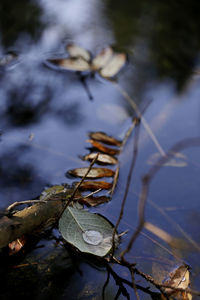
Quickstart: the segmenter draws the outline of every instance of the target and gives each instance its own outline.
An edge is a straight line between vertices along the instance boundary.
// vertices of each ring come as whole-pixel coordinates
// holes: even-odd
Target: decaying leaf
[[[114,171],[107,168],[92,168],[86,177],[87,178],[91,178],[95,179],[96,178],[109,177],[113,177],[115,173]],[[82,168],[78,168],[70,170],[67,173],[73,176],[78,177],[84,177],[88,170],[87,166]]]
[[[112,185],[113,184],[108,182],[102,181],[86,181],[82,182],[79,188],[79,190],[85,190],[83,191],[90,190],[94,190],[103,189],[107,189],[105,190],[111,189]],[[76,185],[79,184],[78,182]]]
[[[81,252],[88,253],[98,256],[102,257],[106,255],[111,251],[112,247],[112,243],[113,225],[106,219],[103,216],[91,213],[84,210],[80,210],[72,207],[67,207],[61,217],[59,221],[59,229],[64,239],[69,243],[78,248]],[[116,245],[118,242],[118,237],[116,234]]]
[[[87,197],[82,197],[82,198],[78,200],[81,204],[89,206],[94,207],[99,205],[110,201],[110,197],[104,196],[99,196],[93,197],[95,196],[91,196]]]
[[[97,141],[102,142],[106,144],[117,146],[121,147],[122,142],[118,140],[111,136],[110,136],[103,132],[90,132],[89,135],[90,138]]]
[[[94,70],[98,70],[105,66],[109,61],[111,58],[113,54],[114,53],[112,48],[111,47],[107,47],[103,49],[96,55],[96,57],[92,60],[92,64],[91,68]]]
[[[78,57],[82,58],[86,61],[89,62],[91,58],[91,55],[89,51],[73,43],[66,45],[66,49],[71,57]]]
[[[114,54],[112,58],[109,61],[99,72],[99,74],[103,77],[107,78],[114,77],[121,69],[125,64],[127,60],[127,58],[126,54],[122,53],[118,53],[120,54]]]
[[[22,249],[26,242],[26,238],[23,236],[19,238],[12,242],[8,244],[9,251],[9,255],[13,255],[17,253]]]
[[[104,164],[110,164],[114,165],[118,163],[118,160],[114,157],[107,154],[105,154],[99,153],[98,157],[96,162],[99,163],[97,162]],[[93,153],[95,152],[91,153],[81,158],[84,160],[92,160],[96,157],[97,153]]]
[[[182,265],[172,270],[174,271],[170,272],[168,278],[167,278],[162,282],[165,284],[170,286],[174,288],[180,288],[184,290],[187,289],[190,283],[190,276],[189,267],[186,265]],[[187,300],[192,299],[192,295],[189,293],[184,292],[186,291],[177,291],[173,289],[169,288],[163,288],[164,292],[170,296],[176,297],[174,298],[177,299],[181,299],[179,300],[185,299]]]
[[[59,66],[67,70],[74,71],[88,71],[90,70],[90,66],[88,62],[82,58],[80,57],[69,57],[71,58],[55,59],[50,59],[48,60],[49,62]]]
[[[109,155],[115,155],[119,154],[120,151],[117,149],[112,148],[105,146],[101,143],[97,141],[90,139],[91,140],[87,140],[87,142],[91,143],[94,148],[99,150],[101,152],[105,153]]]
[[[161,164],[162,166],[179,167],[183,167],[187,166],[186,156],[184,154],[180,153],[176,152],[178,153],[171,153],[172,157],[169,158],[165,163]],[[154,153],[147,162],[148,164],[152,165],[156,164],[157,166],[159,163],[159,159],[161,158],[161,154],[157,152],[158,153]]]

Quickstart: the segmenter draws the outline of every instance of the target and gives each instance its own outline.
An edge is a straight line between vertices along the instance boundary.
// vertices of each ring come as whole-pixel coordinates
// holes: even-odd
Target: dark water
[[[87,132],[98,130],[122,138],[131,123],[134,112],[113,84],[97,76],[87,81],[93,100],[89,99],[87,92],[77,74],[49,69],[44,63],[47,58],[64,54],[66,44],[72,41],[96,53],[108,44],[119,50],[127,52],[129,56],[129,63],[119,75],[118,82],[138,104],[140,108],[147,107],[144,116],[165,151],[181,140],[200,136],[200,87],[199,55],[200,45],[200,1],[134,1],[64,0],[50,1],[46,0],[30,1],[26,0],[16,1],[0,0],[0,54],[2,59],[8,53],[14,53],[18,56],[8,64],[0,67],[0,128],[1,132],[0,151],[0,208],[6,208],[11,202],[36,198],[47,185],[73,182],[64,176],[67,170],[87,165],[80,160],[79,156],[87,153]],[[183,167],[162,167],[150,184],[149,201],[146,208],[146,219],[175,237],[181,239],[185,247],[179,247],[178,256],[192,267],[191,282],[192,288],[199,290],[200,269],[199,264],[200,256],[199,252],[200,244],[199,228],[200,224],[199,184],[200,172],[200,161],[199,148],[191,146],[181,150],[188,165]],[[16,294],[24,297],[32,291],[33,299],[101,299],[101,292],[107,276],[105,270],[96,268],[82,261],[77,261],[77,268],[68,269],[64,251],[60,248],[55,251],[53,243],[44,241],[45,247],[34,250],[28,259],[39,264],[22,268],[17,274],[13,272],[6,274],[7,282],[1,292],[1,299],[10,299]],[[118,231],[129,230],[128,234],[123,238],[120,250],[124,249],[137,223],[137,213],[138,195],[141,189],[141,177],[151,169],[148,160],[158,151],[141,125],[137,161],[133,173],[123,219]],[[172,266],[177,262],[169,245],[145,229],[137,240],[127,258],[138,265],[144,272],[155,275],[170,262]],[[124,193],[133,151],[133,137],[129,141],[120,157],[120,173],[118,185],[112,201],[93,210],[103,214],[112,222],[116,222]],[[106,299],[114,299],[118,288],[112,279],[106,290]],[[116,270],[130,280],[127,270]],[[13,284],[14,276],[21,278],[21,284]],[[140,292],[141,299],[150,299],[150,296]],[[62,256],[65,264],[58,260]],[[55,259],[47,260],[52,254]],[[135,297],[130,289],[131,299]]]

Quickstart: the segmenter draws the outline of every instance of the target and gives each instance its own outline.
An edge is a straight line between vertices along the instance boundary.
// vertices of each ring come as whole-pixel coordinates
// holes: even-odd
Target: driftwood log
[[[10,216],[4,216],[0,218],[0,248],[7,246],[11,242],[24,235],[32,234],[33,232],[44,229],[56,223],[61,215],[64,209],[69,198],[73,193],[73,189],[67,189],[65,193],[59,193],[48,197],[43,201],[39,201],[35,204],[31,206],[25,208],[16,212]]]

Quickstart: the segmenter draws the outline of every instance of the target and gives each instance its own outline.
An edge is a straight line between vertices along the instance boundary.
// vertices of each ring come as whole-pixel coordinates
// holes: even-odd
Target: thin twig
[[[162,156],[164,157],[166,154],[164,150],[160,144],[156,137],[152,131],[146,120],[142,115],[137,105],[134,101],[129,95],[117,82],[113,81],[112,81],[114,85],[118,90],[121,94],[128,102],[134,110],[139,118],[141,119],[141,123],[142,123],[145,129],[149,135],[156,147]]]
[[[26,201],[15,202],[11,204],[11,205],[7,207],[6,211],[9,213],[17,206],[21,205],[30,204],[35,203],[33,204],[38,203],[46,203],[46,201],[44,200],[24,200]]]
[[[113,244],[111,255],[113,255],[115,250],[115,235],[117,231],[117,229],[120,223],[124,213],[124,209],[126,201],[128,194],[131,181],[133,171],[136,161],[138,150],[139,131],[139,130],[139,126],[136,127],[134,143],[133,148],[133,154],[131,163],[127,180],[127,182],[124,195],[122,202],[119,216],[114,228],[112,238],[112,246]]]
[[[110,272],[111,271],[107,270],[107,278],[104,284],[102,291],[102,299],[105,300],[105,290],[109,283],[110,279]]]
[[[131,268],[130,273],[131,271],[131,275],[133,287],[136,297],[137,300],[140,300],[139,293],[138,295],[137,287],[135,283],[135,274],[133,268]]]

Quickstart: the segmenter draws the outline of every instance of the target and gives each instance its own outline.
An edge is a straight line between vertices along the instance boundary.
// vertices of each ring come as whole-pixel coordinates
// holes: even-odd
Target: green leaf
[[[113,225],[106,219],[103,216],[85,211],[86,210],[81,210],[71,207],[67,207],[61,217],[59,221],[59,229],[63,237],[67,242],[71,244],[77,248],[82,252],[91,254],[102,257],[108,254],[112,248],[112,243]],[[116,244],[118,241],[118,237],[116,234]]]

